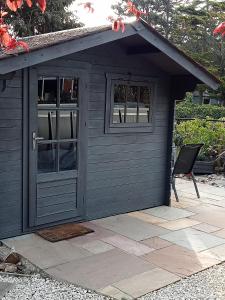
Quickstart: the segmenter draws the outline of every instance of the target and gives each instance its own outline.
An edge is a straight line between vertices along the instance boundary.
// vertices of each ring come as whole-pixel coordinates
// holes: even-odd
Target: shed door
[[[85,87],[84,80],[81,75],[73,71],[64,73],[49,70],[46,72],[31,70],[30,75],[30,137],[30,199],[29,220],[30,226],[34,226],[64,221],[76,218],[81,218],[83,209],[83,203],[84,179],[82,175],[85,167],[85,158],[82,159],[81,147],[82,133],[84,122],[82,119],[82,101],[85,101],[82,92]]]

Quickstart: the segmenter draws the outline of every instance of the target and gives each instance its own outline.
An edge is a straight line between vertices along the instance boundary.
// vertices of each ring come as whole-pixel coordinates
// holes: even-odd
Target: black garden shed
[[[186,91],[192,91],[198,83],[204,83],[215,90],[220,82],[205,69],[188,57],[142,20],[127,25],[124,33],[112,31],[110,25],[92,28],[81,28],[25,38],[30,48],[29,54],[21,51],[16,55],[0,55],[0,238],[14,236],[29,232],[41,227],[62,223],[100,218],[115,214],[169,204],[170,194],[171,153],[174,107],[175,100],[182,99]]]

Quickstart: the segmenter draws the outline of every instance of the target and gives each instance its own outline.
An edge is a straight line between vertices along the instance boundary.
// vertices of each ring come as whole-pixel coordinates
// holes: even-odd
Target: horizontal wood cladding
[[[6,89],[0,92],[0,238],[12,236],[22,233],[22,74],[19,70],[12,79],[6,81]]]
[[[56,69],[66,70],[72,67],[80,69],[86,68],[89,75],[88,94],[88,121],[87,125],[88,129],[88,154],[86,192],[86,210],[87,218],[92,219],[107,216],[114,214],[152,207],[165,203],[164,194],[167,146],[168,118],[170,87],[169,89],[170,79],[168,75],[142,56],[128,56],[122,47],[116,43],[110,43],[103,46],[97,47],[42,64],[42,66],[52,66]],[[119,73],[121,76],[130,74],[132,75],[155,79],[158,81],[153,109],[154,127],[152,133],[135,133],[105,134],[106,81],[106,73]],[[60,191],[62,187],[56,187]],[[50,195],[53,191],[49,190]]]
[[[90,219],[161,205],[164,203],[164,185],[166,162],[166,153],[168,122],[169,94],[169,81],[168,77],[153,65],[141,58],[129,57],[124,54],[122,50],[111,45],[111,48],[106,46],[83,53],[77,54],[69,57],[70,61],[82,60],[91,63],[89,96],[88,115],[88,157],[87,180],[87,217]],[[105,124],[106,88],[106,73],[112,73],[129,74],[151,78],[157,78],[159,82],[157,86],[156,94],[156,98],[153,105],[154,128],[152,133],[135,133],[105,134],[104,128]],[[117,53],[116,58],[113,54]]]
[[[74,212],[77,208],[77,186],[75,177],[70,179],[61,180],[39,183],[37,185],[37,225],[45,224],[46,223],[58,221],[59,215],[63,215],[67,219],[74,217]],[[48,216],[50,221],[48,221]]]
[[[90,195],[89,211],[88,218],[91,219],[100,218],[103,216],[107,217],[108,216],[121,213],[125,213],[129,211],[133,211],[145,209],[165,204],[163,199],[164,193],[162,187],[156,186],[158,187],[151,186],[147,188],[149,184],[145,184],[144,189],[146,190],[141,190],[141,185],[137,185],[132,185],[129,190],[121,188],[122,189],[107,189],[107,195],[111,195],[104,198],[93,198],[92,199]],[[91,194],[93,195],[93,190]]]

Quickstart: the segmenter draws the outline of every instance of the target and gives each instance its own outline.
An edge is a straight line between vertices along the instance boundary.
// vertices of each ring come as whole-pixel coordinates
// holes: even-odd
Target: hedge
[[[190,103],[191,102],[182,102],[184,103],[179,103],[176,107],[176,117],[177,119],[182,118],[198,118],[203,119],[207,117],[209,117],[212,119],[217,119],[224,118],[225,116],[225,107],[221,106],[213,105],[202,104],[202,105]]]
[[[204,143],[202,150],[199,157],[200,160],[206,160],[215,159],[216,156],[225,150],[225,123],[219,122],[215,122],[207,121],[208,117],[206,120],[202,120],[198,119],[188,121],[184,121],[179,124],[176,124],[175,129],[175,134],[174,139],[175,145],[179,147],[184,144],[200,143]]]

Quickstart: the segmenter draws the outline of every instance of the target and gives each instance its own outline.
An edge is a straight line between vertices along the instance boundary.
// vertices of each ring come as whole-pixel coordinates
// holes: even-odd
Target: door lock
[[[36,133],[37,132],[33,132],[32,134],[32,138],[33,150],[35,151],[36,150],[36,146],[38,141],[44,140],[44,138],[42,137],[38,137]]]

